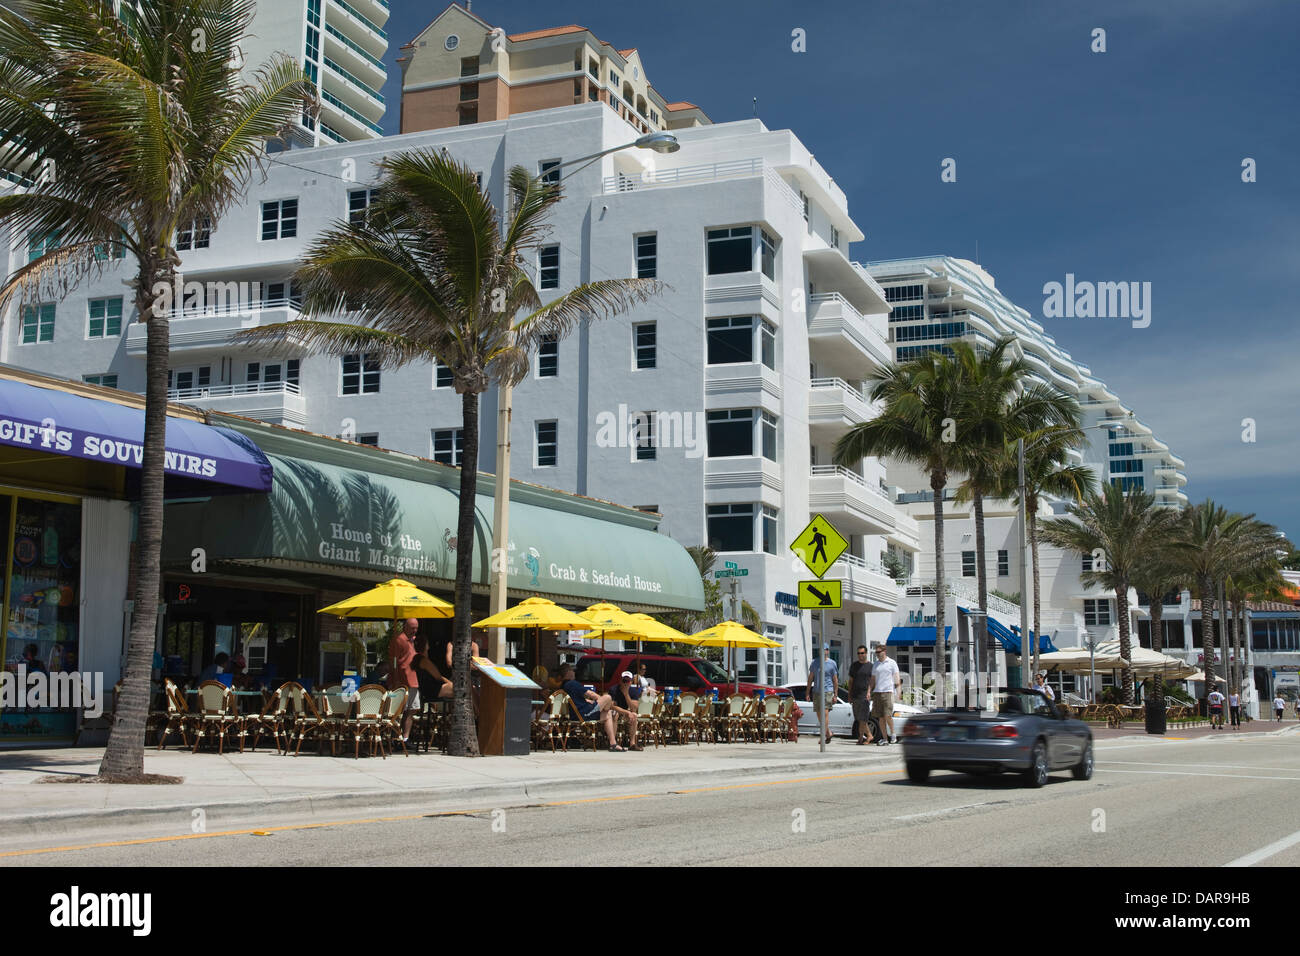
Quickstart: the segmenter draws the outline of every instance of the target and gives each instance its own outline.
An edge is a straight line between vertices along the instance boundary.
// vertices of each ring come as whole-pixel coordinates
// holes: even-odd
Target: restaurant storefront
[[[55,692],[56,685],[67,691],[72,680],[99,691],[104,702],[120,675],[129,623],[128,581],[137,480],[143,430],[142,397],[6,368],[0,368],[0,565],[4,573],[0,607],[4,628],[0,641],[4,670],[0,691],[0,747],[69,743],[75,740],[80,714],[77,702]],[[269,487],[269,465],[243,436],[206,426],[195,413],[190,419],[168,418],[166,494],[170,497]]]
[[[383,624],[344,621],[315,611],[386,579],[400,577],[452,602],[457,542],[459,470],[433,462],[260,423],[214,416],[265,451],[274,475],[270,493],[172,502],[166,510],[163,560],[166,604],[160,652],[174,677],[191,677],[219,651],[243,658],[247,675],[263,685],[298,677],[313,683],[336,681],[346,666],[366,672],[378,662],[374,644],[389,632]],[[572,608],[609,600],[634,613],[702,608],[702,584],[695,563],[681,545],[656,531],[656,515],[512,481],[509,545],[497,558],[507,569],[508,594],[513,600],[537,594]],[[487,617],[495,476],[481,474],[474,537],[474,617]],[[442,653],[452,634],[451,620],[421,621],[421,633],[430,638],[432,656]],[[510,634],[507,655],[522,663],[533,644]]]

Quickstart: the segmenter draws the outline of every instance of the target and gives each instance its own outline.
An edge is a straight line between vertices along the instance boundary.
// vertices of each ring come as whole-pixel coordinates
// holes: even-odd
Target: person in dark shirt
[[[869,689],[872,666],[868,658],[868,652],[865,645],[860,645],[857,649],[857,658],[849,667],[850,696],[854,717],[854,728],[858,738],[858,745],[867,745],[873,741],[869,720],[871,707],[871,701]]]
[[[611,752],[625,752],[626,749],[617,744],[614,727],[614,698],[609,694],[600,695],[593,690],[589,690],[582,684],[575,680],[572,666],[566,664],[561,671],[562,687],[570,697],[582,720],[600,720],[609,740],[609,748]]]

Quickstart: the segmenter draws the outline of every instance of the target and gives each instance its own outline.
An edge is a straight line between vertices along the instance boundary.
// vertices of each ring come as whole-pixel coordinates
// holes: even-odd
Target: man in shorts
[[[820,666],[821,660],[819,655],[810,666],[806,690],[808,699],[812,702],[818,713],[822,733],[827,744],[833,739],[829,727],[829,716],[835,702],[838,698],[838,668],[834,659],[826,656],[824,670]],[[817,672],[821,670],[820,680],[817,679]]]
[[[876,659],[871,674],[872,715],[876,718],[880,733],[879,745],[896,744],[898,739],[894,736],[893,713],[893,698],[899,687],[900,676],[896,662],[886,656],[885,644],[878,644],[875,648]]]
[[[1216,688],[1209,693],[1208,697],[1209,711],[1211,723],[1213,729],[1222,729],[1223,725],[1223,706],[1225,698]]]

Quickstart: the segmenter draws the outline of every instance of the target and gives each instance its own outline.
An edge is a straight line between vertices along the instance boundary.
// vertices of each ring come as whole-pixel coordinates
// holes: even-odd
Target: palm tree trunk
[[[1215,688],[1214,650],[1215,646],[1214,616],[1215,592],[1213,582],[1209,576],[1202,576],[1199,582],[1201,594],[1201,609],[1200,616],[1202,629],[1204,665],[1202,670],[1206,676],[1206,685],[1207,693]]]
[[[1032,622],[1033,634],[1032,651],[1033,673],[1038,673],[1039,661],[1041,625],[1040,578],[1036,512],[1037,508],[1037,497],[1033,496],[1027,499],[1027,529],[1031,554],[1032,594]],[[1026,638],[1022,634],[1022,641]],[[1021,588],[1025,587],[1022,581]]]
[[[946,473],[934,470],[931,474],[931,486],[933,497],[936,572],[935,577],[936,622],[935,663],[936,682],[935,697],[936,706],[946,706],[945,674],[946,660],[945,615],[946,598],[945,579],[945,562],[943,516],[943,491],[946,484]]]
[[[172,284],[175,265],[171,260],[143,260],[136,279],[136,306],[147,333],[145,412],[137,533],[133,562],[134,584],[133,606],[122,688],[98,776],[113,779],[140,777],[144,772],[144,740],[151,695],[151,675],[156,645],[161,572],[160,565],[164,517],[164,476],[169,344],[169,317],[153,313],[154,283]]]
[[[1233,627],[1233,657],[1236,662],[1230,672],[1230,681],[1234,689],[1233,692],[1240,695],[1241,675],[1244,663],[1242,655],[1242,646],[1244,607],[1244,601],[1239,599],[1232,602]]]
[[[453,683],[454,689],[451,736],[449,742],[450,754],[457,756],[480,756],[471,689],[470,655],[471,646],[472,595],[479,432],[479,392],[467,391],[462,394],[462,408],[464,436],[461,466],[456,554],[455,614],[453,634]],[[497,476],[497,480],[508,480],[508,476]]]
[[[1119,619],[1119,636],[1121,656],[1127,660],[1131,660],[1131,628],[1127,593],[1128,589],[1128,581],[1124,578],[1116,588],[1117,608]],[[1122,668],[1123,680],[1122,688],[1124,704],[1131,706],[1134,702],[1134,682],[1131,668]]]
[[[988,605],[988,588],[987,583],[985,521],[982,492],[977,488],[973,495],[976,541],[978,606],[982,614],[979,620],[984,621]],[[977,671],[975,664],[978,654],[979,648],[975,647],[967,666],[972,673],[963,676],[968,683]],[[982,635],[972,635],[972,641],[980,640]]]
[[[1151,597],[1150,614],[1151,640],[1152,650],[1158,653],[1162,653],[1163,645],[1162,620],[1163,610],[1163,595]],[[1163,708],[1164,694],[1164,679],[1163,674],[1156,674],[1153,679],[1153,698],[1159,708]]]

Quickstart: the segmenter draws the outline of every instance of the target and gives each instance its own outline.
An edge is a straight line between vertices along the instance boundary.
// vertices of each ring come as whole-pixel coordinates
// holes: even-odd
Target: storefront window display
[[[38,498],[19,495],[0,495],[0,522],[7,548],[8,574],[5,595],[4,667],[13,674],[42,672],[49,674],[78,671],[80,648],[81,505],[74,499]],[[76,712],[71,708],[19,706],[0,711],[0,736],[8,738],[72,738],[76,728]]]

